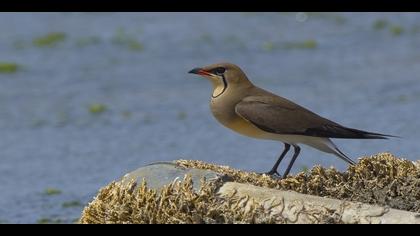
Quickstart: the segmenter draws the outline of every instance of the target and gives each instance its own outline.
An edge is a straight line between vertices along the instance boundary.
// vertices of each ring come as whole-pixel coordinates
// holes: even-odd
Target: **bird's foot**
[[[264,173],[264,174],[268,175],[273,178],[280,179],[281,179],[281,175],[279,174],[277,170],[271,170],[271,171]]]

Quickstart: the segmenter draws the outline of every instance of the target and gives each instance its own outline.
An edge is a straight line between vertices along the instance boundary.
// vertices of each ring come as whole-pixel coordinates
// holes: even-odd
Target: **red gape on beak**
[[[191,73],[201,75],[211,76],[214,75],[210,73],[201,68],[195,68],[193,69],[187,73]]]

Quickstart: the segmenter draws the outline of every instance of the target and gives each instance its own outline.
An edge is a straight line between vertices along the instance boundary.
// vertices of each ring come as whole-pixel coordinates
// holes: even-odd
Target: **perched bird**
[[[280,156],[272,168],[267,174],[280,176],[277,170],[280,163],[289,150],[292,145],[294,149],[294,154],[288,166],[283,175],[283,179],[287,176],[300,152],[299,144],[304,144],[324,152],[333,154],[350,164],[356,164],[352,160],[337,148],[337,147],[329,138],[364,139],[385,139],[396,136],[374,133],[346,127],[322,117],[307,109],[288,100],[253,85],[242,70],[236,65],[229,63],[218,63],[199,68],[195,68],[188,72],[199,75],[210,80],[213,86],[213,91],[210,105],[212,113],[217,120],[226,127],[231,129],[243,135],[259,139],[274,140],[280,141],[284,143],[284,149]]]

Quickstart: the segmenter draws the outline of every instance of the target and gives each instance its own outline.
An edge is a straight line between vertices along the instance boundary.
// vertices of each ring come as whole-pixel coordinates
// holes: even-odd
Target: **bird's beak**
[[[195,68],[188,72],[189,73],[196,74],[206,76],[212,76],[214,75],[201,68]]]

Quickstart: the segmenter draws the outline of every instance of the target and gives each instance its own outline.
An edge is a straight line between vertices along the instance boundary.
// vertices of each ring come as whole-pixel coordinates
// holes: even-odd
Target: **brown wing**
[[[322,117],[286,99],[276,96],[250,96],[245,98],[236,105],[235,110],[237,114],[261,129],[267,132],[281,134],[286,134],[303,135],[319,137],[342,138],[384,138],[379,134],[362,131],[345,127]]]

